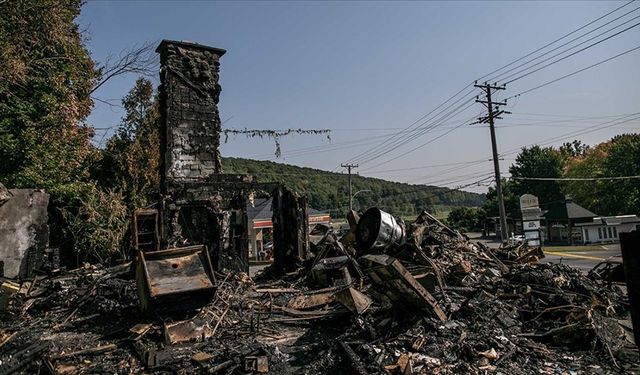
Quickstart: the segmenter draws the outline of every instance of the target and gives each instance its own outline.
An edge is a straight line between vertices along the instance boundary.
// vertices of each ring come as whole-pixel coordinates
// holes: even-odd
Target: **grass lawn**
[[[578,246],[543,246],[543,251],[560,252],[581,252],[596,251],[600,251],[606,249],[602,246],[598,245],[582,245]]]

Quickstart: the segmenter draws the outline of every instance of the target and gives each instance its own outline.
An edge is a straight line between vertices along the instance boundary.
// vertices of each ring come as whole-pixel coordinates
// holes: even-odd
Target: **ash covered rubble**
[[[311,231],[311,255],[294,271],[282,275],[268,268],[253,280],[244,273],[213,273],[209,275],[216,292],[203,306],[188,309],[168,303],[142,314],[133,268],[130,264],[109,268],[90,266],[55,276],[41,276],[20,285],[6,281],[2,287],[13,291],[0,322],[0,373],[123,373],[318,374],[335,373],[374,374],[451,374],[484,373],[509,374],[604,374],[640,372],[638,352],[633,342],[627,299],[618,287],[564,265],[538,264],[537,259],[544,256],[540,249],[524,245],[493,250],[469,240],[424,211],[410,226],[373,207],[360,218],[350,213],[351,230],[343,236],[320,226]]]

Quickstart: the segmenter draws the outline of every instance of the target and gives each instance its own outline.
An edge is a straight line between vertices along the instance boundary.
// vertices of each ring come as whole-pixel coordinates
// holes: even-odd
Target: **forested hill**
[[[342,216],[348,206],[348,182],[346,174],[334,173],[311,168],[301,167],[267,161],[261,161],[238,158],[223,158],[223,169],[225,173],[247,173],[255,175],[259,182],[279,182],[290,188],[306,194],[309,199],[310,206],[317,209],[330,210],[336,216]],[[372,190],[359,193],[354,200],[354,208],[359,209],[375,205],[395,215],[412,215],[424,209],[435,210],[445,210],[449,207],[458,206],[480,206],[485,200],[485,195],[439,187],[422,185],[414,185],[383,180],[376,178],[363,177],[355,175],[353,179],[353,193],[362,190]]]

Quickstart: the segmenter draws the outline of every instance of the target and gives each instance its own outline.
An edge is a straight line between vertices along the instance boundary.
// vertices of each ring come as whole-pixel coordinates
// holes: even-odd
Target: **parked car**
[[[512,234],[510,238],[509,239],[509,243],[513,245],[519,245],[525,242],[526,240],[524,235],[518,235]]]

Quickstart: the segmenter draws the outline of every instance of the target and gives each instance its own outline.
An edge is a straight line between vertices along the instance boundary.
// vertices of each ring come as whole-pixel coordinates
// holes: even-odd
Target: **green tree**
[[[447,217],[447,224],[453,228],[463,232],[476,231],[482,231],[483,227],[483,222],[485,217],[485,213],[482,209],[467,207],[457,207],[450,211]]]
[[[159,143],[159,109],[152,82],[144,78],[139,78],[128,94],[123,98],[122,103],[125,114],[116,132],[108,141],[104,151],[100,170],[96,171],[95,175],[104,187],[113,189],[122,192],[124,198],[131,208],[144,206],[158,198],[159,180],[159,162],[160,158]]]
[[[93,105],[89,94],[99,75],[87,50],[75,19],[80,14],[81,0],[0,1],[0,91],[0,178],[8,187],[35,187],[52,189],[87,178],[89,167],[97,154],[89,142],[94,132],[84,122]]]
[[[564,198],[561,188],[560,183],[556,181],[547,181],[519,180],[518,177],[526,177],[561,178],[563,175],[564,161],[560,152],[550,147],[543,148],[536,145],[529,148],[523,148],[516,158],[515,162],[509,169],[511,176],[517,178],[513,180],[512,192],[518,197],[524,194],[532,194],[538,197],[541,203],[545,203],[559,200]]]
[[[620,176],[636,176],[640,175],[640,134],[625,134],[614,137],[611,141],[612,145],[606,158],[604,164],[605,173],[607,177]],[[607,180],[607,193],[605,196],[610,214],[640,214],[640,183],[638,179]]]
[[[626,134],[617,136],[609,141],[601,143],[587,150],[584,155],[572,159],[568,164],[566,171],[566,177],[590,178],[640,175],[640,134]],[[637,179],[625,179],[623,180],[606,180],[576,181],[568,182],[565,187],[565,191],[578,203],[600,215],[640,214],[640,184]]]
[[[520,216],[519,195],[514,194],[514,182],[503,179],[502,182],[502,188],[504,200],[505,210],[508,217],[516,218]],[[482,206],[483,211],[487,217],[499,217],[499,211],[497,197],[497,192],[494,187],[490,186],[486,195],[486,200]]]
[[[590,148],[588,145],[584,144],[579,140],[575,140],[571,142],[566,142],[557,149],[565,160],[568,159],[580,157],[583,157]]]

